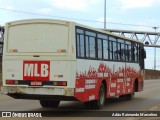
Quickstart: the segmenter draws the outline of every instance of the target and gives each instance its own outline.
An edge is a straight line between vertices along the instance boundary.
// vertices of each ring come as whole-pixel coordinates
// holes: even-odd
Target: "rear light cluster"
[[[11,84],[9,85],[18,84],[18,80],[6,80],[6,84]]]
[[[66,82],[62,81],[56,81],[58,82],[53,82],[53,85],[56,86],[67,86],[67,82],[65,81]]]
[[[37,81],[23,80],[6,80],[6,84],[11,85],[22,85],[37,86],[41,86],[45,85],[50,86],[67,86],[67,81]]]

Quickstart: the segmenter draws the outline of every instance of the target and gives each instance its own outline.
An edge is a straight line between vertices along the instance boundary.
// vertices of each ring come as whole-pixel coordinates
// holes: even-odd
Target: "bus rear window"
[[[68,41],[69,35],[68,31],[69,27],[67,25],[57,24],[39,23],[36,23],[32,24],[19,24],[14,26],[10,26],[8,32],[8,41],[7,39],[8,45],[8,52],[27,53],[54,53],[67,52],[68,46]]]

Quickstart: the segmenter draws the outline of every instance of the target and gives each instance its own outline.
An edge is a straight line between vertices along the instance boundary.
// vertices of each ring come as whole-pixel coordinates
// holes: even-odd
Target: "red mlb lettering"
[[[23,64],[23,80],[40,80],[45,81],[49,80],[50,76],[50,61],[24,61]]]

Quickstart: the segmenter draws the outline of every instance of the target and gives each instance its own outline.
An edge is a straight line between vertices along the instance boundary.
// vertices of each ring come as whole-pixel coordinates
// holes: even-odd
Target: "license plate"
[[[30,84],[30,86],[42,86],[42,81],[31,81]]]

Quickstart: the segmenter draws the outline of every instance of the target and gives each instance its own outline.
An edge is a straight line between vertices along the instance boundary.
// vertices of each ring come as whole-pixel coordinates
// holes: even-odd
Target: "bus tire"
[[[90,109],[92,109],[93,103],[93,101],[87,101],[89,102],[84,102],[85,108]]]
[[[100,87],[99,94],[99,96],[98,100],[92,101],[92,105],[93,109],[102,109],[105,103],[105,88],[103,82]]]
[[[133,89],[132,93],[124,95],[120,95],[119,98],[122,99],[132,100],[134,98],[135,94],[135,89],[136,85],[135,87],[135,81],[133,85]]]
[[[119,98],[121,99],[132,100],[134,97],[134,93],[130,93],[132,94],[120,95]]]
[[[135,93],[130,93],[132,94],[120,95],[119,98],[121,99],[132,100],[134,97]]]
[[[128,94],[128,100],[130,100],[134,99],[136,86],[136,82],[134,82],[133,86],[133,90],[131,94]]]
[[[60,101],[56,101],[44,100],[40,100],[40,105],[45,108],[49,107],[56,108],[59,106]]]
[[[134,97],[135,93],[130,93],[132,94],[128,94],[128,100],[130,100],[134,99]]]

